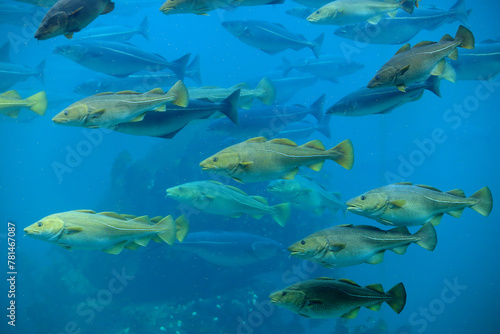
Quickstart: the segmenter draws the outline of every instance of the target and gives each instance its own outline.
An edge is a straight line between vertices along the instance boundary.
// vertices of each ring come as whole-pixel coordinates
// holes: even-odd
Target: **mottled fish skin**
[[[360,307],[365,307],[376,311],[380,310],[381,304],[385,302],[398,314],[402,311],[406,302],[406,290],[401,282],[385,293],[380,284],[374,284],[363,287],[347,279],[335,279],[323,277],[296,283],[282,290],[275,292],[270,295],[271,302],[277,305],[288,309],[293,312],[305,317],[323,319],[341,317],[352,319],[356,317],[359,311]]]
[[[386,186],[368,191],[362,195],[345,202],[349,211],[359,215],[373,219],[380,223],[387,225],[406,226],[422,225],[431,221],[434,225],[438,225],[444,213],[447,213],[455,217],[460,217],[464,209],[469,207],[476,211],[484,216],[488,216],[492,210],[493,202],[491,193],[488,187],[484,187],[468,198],[466,198],[462,190],[454,190],[447,192],[442,192],[437,189],[428,186],[420,185],[413,185],[410,183],[400,183]]]

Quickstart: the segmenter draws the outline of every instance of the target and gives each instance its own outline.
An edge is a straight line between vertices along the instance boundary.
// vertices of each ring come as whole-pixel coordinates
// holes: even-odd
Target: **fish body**
[[[151,239],[155,241],[173,244],[176,238],[180,241],[184,239],[189,229],[187,220],[182,216],[175,220],[170,216],[164,218],[150,219],[146,216],[138,217],[108,212],[96,213],[90,210],[74,210],[50,215],[24,229],[25,233],[33,238],[52,243],[69,250],[100,250],[112,254],[119,254],[124,248],[135,249],[148,244]]]
[[[310,179],[299,175],[292,180],[275,180],[269,183],[267,187],[267,191],[287,202],[291,202],[293,206],[299,209],[309,211],[319,215],[323,214],[324,210],[327,209],[334,215],[338,210],[344,210],[345,206],[341,199],[341,195],[338,193],[331,193],[317,183]]]
[[[236,218],[246,214],[258,219],[265,215],[270,215],[281,226],[285,226],[290,214],[290,203],[279,204],[274,206],[269,206],[266,199],[258,196],[250,196],[237,188],[214,181],[198,181],[184,184],[167,189],[167,197],[170,197],[180,202],[194,207],[195,208],[208,213]]]
[[[349,225],[341,225],[319,231],[310,235],[288,247],[291,254],[296,257],[318,263],[327,268],[352,266],[364,263],[377,264],[383,262],[385,250],[391,250],[398,254],[404,254],[411,243],[415,243],[428,250],[433,251],[437,244],[437,236],[433,225],[429,222],[424,225],[418,232],[412,236],[406,227],[398,227],[388,231],[381,230],[375,227],[361,225],[357,226]]]
[[[374,284],[363,287],[348,279],[335,279],[323,277],[304,281],[294,284],[282,290],[275,292],[270,295],[271,302],[277,305],[288,309],[293,312],[305,317],[322,319],[340,317],[351,319],[356,317],[361,307],[376,311],[380,310],[382,303],[386,302],[396,313],[400,313],[404,308],[406,301],[406,290],[401,282],[385,293],[380,284]]]
[[[279,178],[293,179],[298,172],[300,166],[307,166],[316,171],[320,171],[326,159],[335,161],[346,169],[351,169],[353,164],[353,148],[350,140],[346,140],[329,150],[325,150],[323,144],[318,140],[314,140],[303,145],[299,146],[291,140],[283,138],[278,138],[267,141],[266,137],[257,137],[226,148],[201,162],[200,166],[203,170],[230,177],[239,182],[245,183],[267,181]]]
[[[478,44],[474,50],[459,50],[459,58],[456,60],[450,60],[450,64],[455,69],[457,80],[494,80],[500,72],[500,41],[486,41]]]
[[[284,58],[283,73],[286,76],[290,71],[294,69],[304,73],[309,73],[316,76],[321,79],[337,82],[339,77],[350,75],[364,68],[363,64],[353,61],[348,61],[344,58],[330,55],[321,55],[318,59],[310,57],[293,63]]]
[[[131,91],[124,91],[116,93],[102,93],[88,97],[74,103],[62,111],[53,118],[53,123],[64,125],[96,128],[100,127],[113,129],[118,124],[128,122],[137,122],[141,121],[148,110],[158,109],[160,112],[166,109],[161,107],[168,103],[172,103],[181,106],[187,106],[189,99],[187,89],[180,80],[165,94],[162,89],[158,88],[146,93],[139,93]]]
[[[231,122],[238,125],[238,115],[237,106],[239,94],[239,89],[221,102],[215,103],[191,99],[186,107],[181,107],[170,104],[165,105],[165,112],[149,111],[146,113],[143,120],[138,122],[119,123],[113,130],[119,132],[132,135],[150,136],[171,139],[190,122],[194,120],[207,118],[217,112],[220,112],[228,117]]]
[[[146,16],[138,27],[122,26],[102,26],[91,28],[86,30],[86,34],[79,36],[79,40],[105,40],[110,41],[123,42],[127,41],[137,34],[143,36],[147,40],[149,40],[148,27],[148,19]]]
[[[413,185],[410,183],[398,183],[371,190],[346,202],[347,208],[350,212],[373,219],[380,223],[387,225],[406,226],[422,225],[428,222],[432,222],[435,225],[439,224],[444,213],[448,214],[455,217],[460,217],[464,209],[469,207],[484,216],[488,216],[492,210],[493,202],[492,196],[488,187],[484,187],[471,196],[467,198],[462,190],[457,189],[446,192],[442,192],[435,188],[423,185]]]
[[[367,21],[374,24],[378,23],[384,15],[388,13],[393,18],[396,14],[398,9],[400,8],[412,14],[416,1],[403,0],[401,1],[395,0],[337,0],[329,3],[318,9],[306,19],[313,24],[332,25],[344,25]]]
[[[0,113],[8,116],[12,118],[17,118],[22,108],[26,108],[34,112],[39,115],[43,116],[45,114],[47,107],[47,97],[45,92],[43,91],[25,99],[22,99],[18,92],[12,90],[0,94]]]
[[[472,49],[474,48],[474,37],[468,29],[460,25],[454,38],[449,35],[445,35],[439,42],[434,42],[424,41],[417,44],[412,48],[407,43],[388,61],[382,67],[370,81],[366,87],[373,88],[391,86],[396,86],[400,91],[405,91],[406,86],[413,82],[418,82],[425,81],[430,75],[440,76],[451,81],[455,81],[454,74],[446,75],[445,71],[446,67],[445,56],[454,59],[458,59],[458,54],[457,47]]]
[[[150,71],[160,71],[164,69],[168,69],[174,72],[180,81],[184,76],[185,67],[189,59],[190,55],[188,54],[172,62],[168,61],[160,55],[150,53],[142,49],[130,44],[110,41],[81,41],[81,42],[58,46],[53,53],[61,55],[83,66],[95,71],[118,77],[125,77],[134,73],[145,70]]]
[[[315,40],[311,42],[301,35],[293,33],[280,24],[256,20],[246,20],[244,21],[226,21],[222,23],[222,26],[242,42],[246,44],[259,49],[269,54],[275,54],[290,48],[294,50],[299,50],[307,47],[311,49],[316,57],[319,57],[321,47],[324,35],[322,34]]]
[[[46,40],[61,35],[71,39],[74,33],[80,31],[101,15],[109,13],[114,10],[114,3],[109,0],[60,0],[51,7],[42,20],[35,34],[35,38],[39,40]]]
[[[405,93],[394,87],[385,87],[378,89],[371,89],[363,87],[347,95],[327,109],[327,114],[339,116],[346,116],[350,117],[389,113],[407,103],[417,101],[422,97],[425,90],[428,90],[440,97],[439,80],[437,76],[431,76],[425,83],[414,83],[405,88]]]
[[[291,123],[287,125],[274,136],[277,137],[283,137],[288,138],[294,140],[299,140],[308,138],[316,131],[322,134],[327,138],[331,138],[330,123],[330,115],[325,115],[322,120],[315,123],[307,120],[303,120],[296,122]]]
[[[236,1],[232,0],[166,0],[162,5],[159,10],[166,15],[181,14],[190,14],[204,15],[208,12],[221,8],[228,8],[233,6]]]
[[[276,89],[276,97],[274,102],[277,104],[283,104],[289,101],[300,89],[311,86],[317,82],[318,78],[314,76],[308,75],[304,75],[302,76],[273,77],[271,79]]]
[[[309,7],[305,6],[303,7],[297,7],[287,10],[285,13],[292,16],[300,18],[305,19],[313,13],[316,9],[312,7]]]
[[[33,76],[43,83],[44,70],[45,66],[45,60],[41,61],[39,65],[35,68],[30,68],[26,66],[18,64],[11,63],[10,51],[11,45],[9,40],[0,47],[0,91],[5,91],[18,82],[27,80],[29,77]]]
[[[296,3],[311,7],[315,8],[319,8],[322,6],[327,4],[328,3],[332,1],[330,0],[292,0]]]

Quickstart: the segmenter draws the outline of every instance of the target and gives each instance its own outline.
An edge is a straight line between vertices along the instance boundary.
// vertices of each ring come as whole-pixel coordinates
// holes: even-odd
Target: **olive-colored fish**
[[[398,50],[396,54],[386,63],[382,67],[370,81],[366,87],[373,88],[391,86],[396,86],[400,91],[405,91],[406,86],[413,82],[420,82],[425,81],[431,74],[455,82],[455,73],[446,73],[451,68],[446,66],[445,56],[454,60],[458,59],[458,54],[457,47],[469,49],[474,49],[475,40],[472,32],[465,27],[460,25],[454,38],[447,34],[438,42],[423,41],[415,45],[411,48],[410,44],[406,44]]]
[[[190,13],[200,15],[208,15],[205,13],[218,9],[229,9],[231,10],[239,6],[252,6],[267,5],[282,4],[285,0],[167,0],[160,8],[161,12],[166,15],[177,14],[185,14]]]
[[[79,249],[84,250],[100,250],[112,254],[118,254],[125,248],[134,250],[147,245],[151,239],[158,242],[165,242],[171,245],[176,240],[183,241],[188,232],[189,226],[185,217],[181,216],[174,221],[171,215],[164,218],[158,217],[151,219],[147,216],[136,217],[129,215],[122,215],[112,212],[103,212],[99,213],[89,210],[75,210],[50,215],[24,229],[25,233],[33,238],[52,243],[69,250]]]
[[[319,231],[310,235],[303,239],[291,245],[288,249],[293,256],[315,262],[329,268],[334,267],[342,267],[351,266],[363,263],[376,264],[381,263],[384,258],[384,251],[391,250],[397,254],[404,254],[411,243],[415,243],[428,250],[433,251],[437,244],[437,236],[433,225],[429,222],[424,225],[417,233],[411,235],[406,226],[398,227],[388,231],[381,230],[375,227],[362,225],[357,226],[349,225],[341,225]]]
[[[268,213],[281,226],[285,225],[290,215],[290,203],[284,203],[273,206],[269,206],[265,198],[258,196],[250,196],[238,188],[220,183],[215,181],[197,181],[170,188],[166,190],[168,196],[180,202],[194,207],[202,211],[214,214],[238,218],[245,213],[255,218],[259,219]]]
[[[293,179],[299,170],[299,166],[307,166],[316,171],[320,171],[326,159],[335,161],[346,169],[352,169],[354,158],[351,140],[345,140],[333,148],[326,150],[320,140],[314,140],[303,145],[299,146],[294,142],[285,138],[279,138],[268,141],[265,137],[257,137],[226,148],[201,162],[200,166],[204,170],[230,177],[239,182],[256,182],[272,180],[278,178]]]
[[[101,15],[109,13],[114,10],[114,3],[109,0],[60,0],[51,7],[43,19],[35,34],[35,38],[39,40],[44,40],[58,36],[63,35],[70,40],[74,33],[80,31]]]
[[[54,123],[63,125],[93,128],[108,128],[113,129],[117,124],[128,122],[137,122],[141,121],[149,110],[165,111],[165,104],[170,103],[184,107],[188,105],[189,98],[187,89],[181,81],[178,81],[166,94],[160,87],[145,93],[139,93],[132,91],[124,91],[116,93],[100,93],[83,99],[71,105],[58,114],[53,119]]]
[[[389,185],[371,190],[346,202],[349,211],[362,216],[373,219],[380,223],[387,225],[406,226],[422,225],[430,221],[434,225],[439,224],[445,212],[454,217],[460,217],[464,209],[469,207],[484,216],[488,216],[492,212],[493,201],[490,189],[486,187],[482,188],[471,196],[467,198],[462,190],[458,189],[444,192],[432,187],[424,185],[413,185],[407,182]]]
[[[349,319],[354,319],[362,306],[374,311],[379,311],[383,302],[385,302],[398,314],[403,310],[406,302],[406,292],[403,284],[399,283],[385,293],[381,284],[374,284],[363,287],[348,279],[335,279],[323,277],[296,283],[282,290],[275,292],[270,295],[271,302],[287,309],[304,317],[317,318],[326,318],[341,317]]]
[[[45,114],[47,107],[47,99],[45,91],[42,91],[32,96],[25,99],[22,99],[18,92],[14,90],[11,90],[4,93],[0,94],[0,114],[3,114],[13,118],[17,118],[22,108],[26,108],[34,112],[39,115],[43,116]]]

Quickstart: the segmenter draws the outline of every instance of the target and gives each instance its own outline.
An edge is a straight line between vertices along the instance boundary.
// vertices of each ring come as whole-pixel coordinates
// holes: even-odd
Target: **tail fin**
[[[437,244],[437,235],[434,227],[432,223],[431,222],[427,222],[424,226],[415,233],[414,236],[421,238],[420,239],[416,244],[430,251],[434,250]]]
[[[472,195],[469,199],[474,199],[478,201],[478,203],[471,206],[469,207],[484,216],[489,216],[492,210],[493,204],[493,200],[491,192],[489,188],[488,187],[484,187]]]
[[[174,96],[174,100],[171,103],[178,106],[185,107],[189,104],[189,94],[187,89],[183,82],[179,80],[171,88],[171,89],[166,93]]]
[[[404,308],[406,303],[406,292],[403,283],[399,283],[396,285],[388,291],[387,292],[388,295],[392,296],[391,300],[387,301],[387,303],[395,312],[399,314]]]
[[[222,106],[221,110],[219,111],[222,113],[226,116],[237,126],[239,122],[238,117],[238,102],[241,90],[239,89],[235,91],[221,102]]]
[[[39,115],[43,116],[45,113],[47,109],[47,97],[45,91],[42,91],[29,97],[24,100],[29,103],[29,104],[28,108]]]
[[[283,57],[283,76],[287,76],[292,69],[293,69],[292,64],[289,60]]]
[[[324,135],[325,137],[330,138],[331,138],[330,122],[331,116],[329,115],[324,115],[323,119],[320,121],[318,123],[316,130]]]
[[[172,217],[172,216],[169,215],[157,223],[157,224],[153,226],[159,230],[158,237],[168,244],[171,245],[175,242],[176,234],[176,225]]]
[[[321,33],[313,42],[311,48],[316,58],[319,58],[321,51],[322,46],[324,38],[324,33]]]
[[[186,68],[185,75],[194,81],[198,86],[202,85],[201,75],[200,64],[200,59],[199,55],[197,55]]]
[[[41,61],[39,65],[37,65],[35,69],[36,73],[36,77],[43,85],[44,83],[44,74],[45,66],[46,62],[45,59]]]
[[[415,6],[418,7],[418,1],[420,0],[400,0],[400,8],[405,11],[411,14],[413,13]]]
[[[309,113],[315,117],[318,121],[321,121],[323,117],[324,113],[323,112],[323,107],[325,99],[325,94],[324,94],[318,98],[314,103],[310,105],[309,109]]]
[[[276,91],[274,85],[270,79],[266,77],[264,77],[259,83],[256,88],[256,89],[260,89],[264,91],[265,92],[258,97],[263,103],[267,105],[271,105],[274,101],[276,97]]]
[[[326,152],[331,156],[330,159],[336,162],[343,167],[349,170],[352,169],[354,161],[353,145],[350,139],[347,139],[337,145]]]
[[[139,24],[138,33],[141,35],[148,41],[149,41],[149,25],[148,16],[145,16],[140,25]]]
[[[475,41],[475,39],[472,33],[469,29],[462,25],[460,25],[455,36],[455,40],[460,42],[459,47],[469,49],[474,49]]]
[[[464,24],[464,25],[468,25],[468,18],[471,12],[471,10],[466,10],[465,4],[465,0],[457,0],[457,2],[451,7],[449,11],[452,15],[452,19],[457,20],[458,20]]]
[[[192,54],[187,54],[171,62],[169,68],[172,70],[179,80],[183,80],[185,75],[186,66],[188,62],[191,55]]]
[[[441,97],[440,88],[440,80],[439,76],[433,76],[431,75],[426,81],[426,86],[425,88],[435,94],[436,96]],[[446,68],[445,71],[446,73]]]
[[[189,223],[187,219],[184,215],[182,215],[175,220],[176,232],[175,236],[179,242],[183,242],[189,231]]]
[[[272,217],[280,226],[284,227],[290,216],[291,210],[291,204],[289,203],[284,203],[273,206],[273,207],[279,211],[274,215]]]

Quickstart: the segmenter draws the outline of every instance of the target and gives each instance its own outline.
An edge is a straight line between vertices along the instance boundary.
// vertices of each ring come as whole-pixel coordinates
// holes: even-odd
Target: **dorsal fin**
[[[404,45],[394,54],[396,55],[407,51],[411,49],[411,45],[408,43]]]
[[[261,203],[261,204],[268,205],[268,204],[267,200],[263,197],[259,196],[251,196],[253,199]]]
[[[413,46],[413,48],[416,48],[432,44],[436,44],[436,42],[430,41],[422,41],[418,43]]]
[[[132,221],[140,223],[143,223],[150,224],[150,221],[148,216],[146,215],[144,216],[137,217],[133,219],[132,220]]]
[[[419,184],[414,186],[419,187],[435,191],[439,192],[443,192],[442,191],[436,188],[426,185],[423,185]]]
[[[240,83],[231,87],[231,88],[235,90],[240,89],[250,89],[250,86],[245,82],[241,82],[243,83]]]
[[[453,190],[447,191],[446,193],[463,198],[466,198],[464,191],[460,189],[455,189]]]
[[[394,185],[414,185],[410,182],[397,182],[399,183],[394,183]]]
[[[73,211],[85,213],[96,214],[96,212],[92,210],[89,210],[84,209],[80,210],[75,210]]]
[[[256,137],[246,140],[246,142],[253,142],[258,143],[267,141],[267,138],[265,137]]]
[[[134,91],[129,90],[126,90],[122,91],[116,92],[116,94],[142,94]]]
[[[97,214],[107,216],[113,218],[119,219],[122,220],[127,220],[124,217],[117,213],[113,212],[100,212]]]
[[[320,140],[314,140],[312,141],[311,141],[300,146],[302,147],[306,147],[320,150],[324,151],[326,149]]]
[[[337,280],[348,284],[350,284],[358,287],[362,287],[353,281],[349,279],[342,278]]]
[[[101,93],[95,94],[95,96],[99,96],[106,95],[115,94],[112,92],[103,92]]]
[[[371,290],[379,292],[384,293],[383,286],[380,284],[370,284],[365,287]]]
[[[296,143],[289,139],[285,138],[277,138],[269,141],[270,143],[286,145],[291,146],[297,147],[298,145]]]
[[[126,214],[121,214],[121,215],[124,219],[129,220],[136,218],[138,216]]]
[[[317,277],[319,278],[315,278],[315,280],[335,280],[335,279],[327,277]]]
[[[154,94],[165,94],[165,93],[162,88],[158,87],[158,88],[153,89],[147,92],[147,93]]]
[[[337,227],[353,227],[353,224],[340,224],[342,225],[337,225]]]
[[[18,92],[14,90],[10,90],[10,91],[5,92],[1,94],[0,95],[1,96],[5,97],[16,98],[21,99],[21,97]]]
[[[449,34],[445,34],[440,40],[440,42],[449,41],[455,41],[455,39],[451,36]]]
[[[248,195],[245,192],[238,188],[230,185],[225,185],[225,187],[232,190],[242,194],[244,195]]]
[[[209,180],[208,182],[219,185],[224,185],[224,184],[218,181],[213,180]]]

